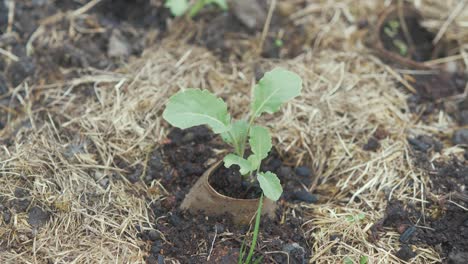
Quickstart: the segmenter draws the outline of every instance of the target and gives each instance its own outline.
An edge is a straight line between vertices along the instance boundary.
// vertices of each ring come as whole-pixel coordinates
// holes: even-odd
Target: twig
[[[266,20],[264,25],[260,43],[258,47],[257,54],[258,55],[260,56],[261,52],[262,52],[264,43],[269,30],[270,25],[272,17],[276,4],[276,0],[272,0],[270,4],[270,5]]]
[[[390,67],[386,66],[386,70],[393,76],[409,90],[411,93],[416,94],[417,94],[417,90],[408,82],[404,79]]]
[[[397,11],[399,19],[402,29],[404,36],[410,47],[410,51],[409,54],[411,54],[413,50],[414,52],[415,45],[413,40],[409,32],[405,19],[403,12],[403,2],[404,1],[400,0],[398,2],[398,7]]]
[[[11,33],[12,31],[14,18],[15,2],[16,1],[9,1],[8,11],[8,18],[7,33]]]
[[[17,61],[20,59],[15,55],[9,51],[8,51],[4,49],[0,48],[0,54],[3,55],[16,62]]]
[[[214,245],[217,235],[217,228],[215,225],[215,232],[214,237],[212,241],[208,257],[207,256],[207,261],[209,261],[211,256]]]
[[[447,19],[441,27],[436,35],[432,41],[433,45],[436,45],[440,40],[445,33],[449,26],[453,21],[463,10],[468,1],[465,0],[460,2],[459,3],[452,11]]]

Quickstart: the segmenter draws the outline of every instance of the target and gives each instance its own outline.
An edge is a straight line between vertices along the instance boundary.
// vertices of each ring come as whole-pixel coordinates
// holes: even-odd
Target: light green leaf
[[[367,264],[368,260],[368,257],[366,256],[361,256],[360,259],[360,264]]]
[[[269,171],[265,172],[261,172],[257,174],[257,179],[259,182],[261,188],[265,196],[274,201],[277,201],[280,197],[283,191],[281,186],[280,181],[277,176],[273,173]]]
[[[187,10],[189,6],[189,4],[188,0],[166,0],[164,6],[170,9],[172,15],[176,16],[180,16],[184,14]]]
[[[249,142],[253,153],[254,153],[262,159],[267,157],[269,151],[271,150],[272,146],[272,141],[271,136],[267,128],[260,126],[253,126],[250,130],[249,137],[250,135]]]
[[[262,159],[258,156],[254,154],[252,154],[248,157],[247,161],[248,160],[251,165],[252,169],[252,170],[256,170],[260,167]]]
[[[247,174],[252,170],[250,162],[243,158],[234,154],[228,154],[228,155],[224,157],[224,164],[226,168],[230,168],[233,164],[238,165],[240,168],[240,170],[239,170],[242,175],[246,175]]]
[[[172,125],[184,129],[199,125],[207,125],[216,133],[223,133],[229,129],[230,117],[227,111],[227,105],[222,99],[218,98],[207,90],[193,89],[189,89],[177,93],[170,98],[162,117]]]
[[[231,125],[228,131],[225,132],[221,134],[222,137],[224,141],[231,145],[235,148],[237,152],[245,148],[245,144],[247,136],[248,130],[248,123],[244,120],[238,120],[231,124]]]
[[[253,168],[255,169],[259,168],[262,160],[267,157],[268,153],[272,147],[272,143],[271,136],[267,128],[260,126],[254,126],[250,128],[249,138],[249,142],[253,153],[248,159],[251,163]]]
[[[254,88],[254,99],[252,105],[252,112],[255,117],[259,116],[264,112],[273,113],[279,110],[281,104],[299,95],[302,88],[302,79],[296,74],[281,68],[276,68],[271,71],[266,73]]]

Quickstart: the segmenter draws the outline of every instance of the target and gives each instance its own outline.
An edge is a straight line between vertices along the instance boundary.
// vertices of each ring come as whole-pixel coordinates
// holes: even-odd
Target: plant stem
[[[263,193],[262,193],[260,198],[256,216],[254,231],[252,241],[250,248],[249,253],[245,262],[243,263],[248,264],[249,264],[253,256],[254,251],[255,249],[259,231],[260,222],[261,214],[263,203]]]

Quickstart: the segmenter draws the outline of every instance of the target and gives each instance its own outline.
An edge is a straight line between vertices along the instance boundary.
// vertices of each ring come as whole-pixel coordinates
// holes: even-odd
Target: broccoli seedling
[[[268,128],[254,124],[255,120],[264,113],[271,114],[279,110],[280,106],[284,103],[300,94],[302,87],[302,80],[297,74],[280,68],[276,68],[266,73],[262,79],[255,85],[249,114],[245,119],[237,120],[232,119],[227,110],[227,105],[224,101],[208,91],[190,88],[179,92],[170,97],[163,114],[163,118],[173,126],[184,129],[200,125],[207,125],[215,134],[220,134],[223,140],[234,148],[234,152],[224,157],[224,165],[228,168],[235,164],[239,166],[241,174],[245,177],[252,176],[256,171],[256,178],[265,196],[274,201],[278,200],[282,193],[282,188],[278,177],[271,171],[260,172],[261,161],[266,158],[272,147],[272,140]],[[246,157],[245,152],[248,140],[252,154]]]
[[[166,0],[164,6],[170,9],[172,15],[176,16],[181,16],[185,14],[189,9],[188,14],[191,18],[192,17],[196,16],[202,8],[210,4],[214,4],[221,8],[225,12],[228,8],[226,0],[198,0],[191,6],[188,0]]]

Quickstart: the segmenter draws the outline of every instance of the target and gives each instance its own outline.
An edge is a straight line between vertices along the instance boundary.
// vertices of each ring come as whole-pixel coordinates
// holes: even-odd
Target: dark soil
[[[89,10],[84,15],[71,18],[69,14],[83,6],[83,1],[25,0],[27,1],[15,1],[11,32],[7,32],[8,24],[8,7],[0,0],[0,48],[9,51],[19,59],[16,61],[0,55],[0,105],[5,107],[0,107],[0,130],[8,128],[7,119],[12,120],[23,115],[23,110],[19,103],[8,97],[10,91],[27,80],[35,88],[42,85],[66,81],[89,73],[88,69],[102,69],[111,70],[118,67],[131,56],[139,56],[144,48],[157,42],[167,29],[166,21],[170,16],[168,9],[162,7],[162,1],[131,0],[104,0]],[[39,91],[34,97],[33,108],[47,107]],[[31,42],[32,53],[28,54],[26,45],[34,33],[39,29],[42,24],[44,30]],[[7,118],[8,114],[12,117]],[[6,112],[9,107],[10,111]]]
[[[374,226],[376,230],[382,227],[387,227],[392,228],[401,234],[400,241],[402,244],[401,249],[395,253],[400,258],[406,261],[415,256],[417,252],[412,252],[410,245],[427,245],[436,249],[442,257],[444,263],[466,263],[466,256],[468,256],[468,214],[465,208],[468,206],[468,191],[466,187],[468,184],[468,165],[467,161],[461,161],[455,158],[448,162],[435,162],[435,169],[431,168],[426,154],[422,152],[416,152],[416,165],[427,168],[431,181],[430,189],[426,196],[429,202],[425,206],[425,214],[422,213],[421,209],[413,204],[404,205],[401,201],[390,201],[387,207],[385,216],[381,221]]]
[[[263,22],[258,28],[249,28],[242,23],[234,13],[235,12],[232,8],[228,12],[224,12],[214,9],[203,10],[195,19],[197,23],[197,31],[191,41],[199,45],[206,47],[226,61],[230,58],[241,59],[247,55],[252,55],[256,48],[253,40],[259,41],[263,26]],[[292,58],[300,54],[313,43],[313,39],[303,26],[295,26],[287,18],[288,13],[285,14],[284,8],[276,10],[273,14],[269,31],[264,43],[261,56],[265,58]],[[268,10],[267,1],[258,1],[264,11]],[[280,6],[289,5],[286,3]],[[285,8],[292,8],[293,6]]]
[[[154,180],[159,180],[170,195],[164,199],[152,202],[150,206],[155,218],[154,226],[140,227],[142,239],[148,241],[148,263],[157,263],[158,258],[174,258],[184,263],[203,263],[207,261],[212,241],[216,236],[209,263],[236,263],[239,251],[245,235],[248,231],[249,226],[237,226],[232,223],[229,216],[208,217],[201,212],[195,215],[186,212],[182,212],[178,209],[185,195],[198,178],[209,166],[208,161],[212,162],[222,158],[215,155],[214,149],[222,150],[228,148],[221,140],[219,136],[215,136],[205,127],[196,127],[186,130],[174,129],[169,133],[167,142],[163,147],[152,152],[148,162],[147,172],[144,180],[148,185]],[[300,209],[292,209],[286,206],[285,202],[316,202],[317,198],[302,188],[302,184],[309,186],[312,181],[312,174],[310,169],[306,167],[299,167],[295,169],[283,163],[277,154],[267,159],[263,169],[276,172],[280,178],[285,191],[279,202],[280,207],[276,213],[275,219],[262,219],[259,242],[257,246],[257,257],[263,257],[265,263],[285,263],[287,257],[283,254],[270,254],[262,256],[261,252],[276,251],[289,251],[291,263],[304,263],[310,256],[309,248],[301,226],[303,222]],[[164,234],[165,240],[154,235],[156,229]],[[240,184],[240,193],[245,193],[245,187]],[[239,177],[232,177],[232,181],[238,181]],[[233,170],[223,169],[219,171],[230,171],[234,175]],[[152,229],[153,238],[149,237]],[[280,216],[285,217],[282,222]],[[291,210],[296,211],[292,215]],[[233,184],[227,180],[226,183]]]
[[[406,13],[404,16],[404,22],[408,30],[408,35],[405,34],[404,27],[398,17],[387,20],[379,31],[380,37],[385,49],[402,56],[410,58],[415,61],[421,62],[445,56],[444,50],[434,46],[431,44],[435,36],[436,35],[420,25],[420,17],[411,13]]]
[[[429,31],[425,28],[421,26],[422,16],[408,7],[402,9],[403,15],[401,19],[398,15],[396,11],[388,15],[381,28],[378,29],[378,36],[386,51],[399,56],[400,58],[386,54],[380,54],[382,59],[396,65],[400,68],[405,67],[412,69],[419,69],[424,66],[419,63],[448,56],[451,51],[450,45],[443,38],[435,46],[431,43],[435,37],[435,33]],[[443,70],[437,70],[433,73],[411,75],[407,74],[407,81],[416,89],[418,98],[416,100],[421,102],[432,101],[462,93],[468,80],[468,76],[463,71],[463,69],[458,69],[457,72],[450,73]],[[402,58],[408,60],[403,62]]]

